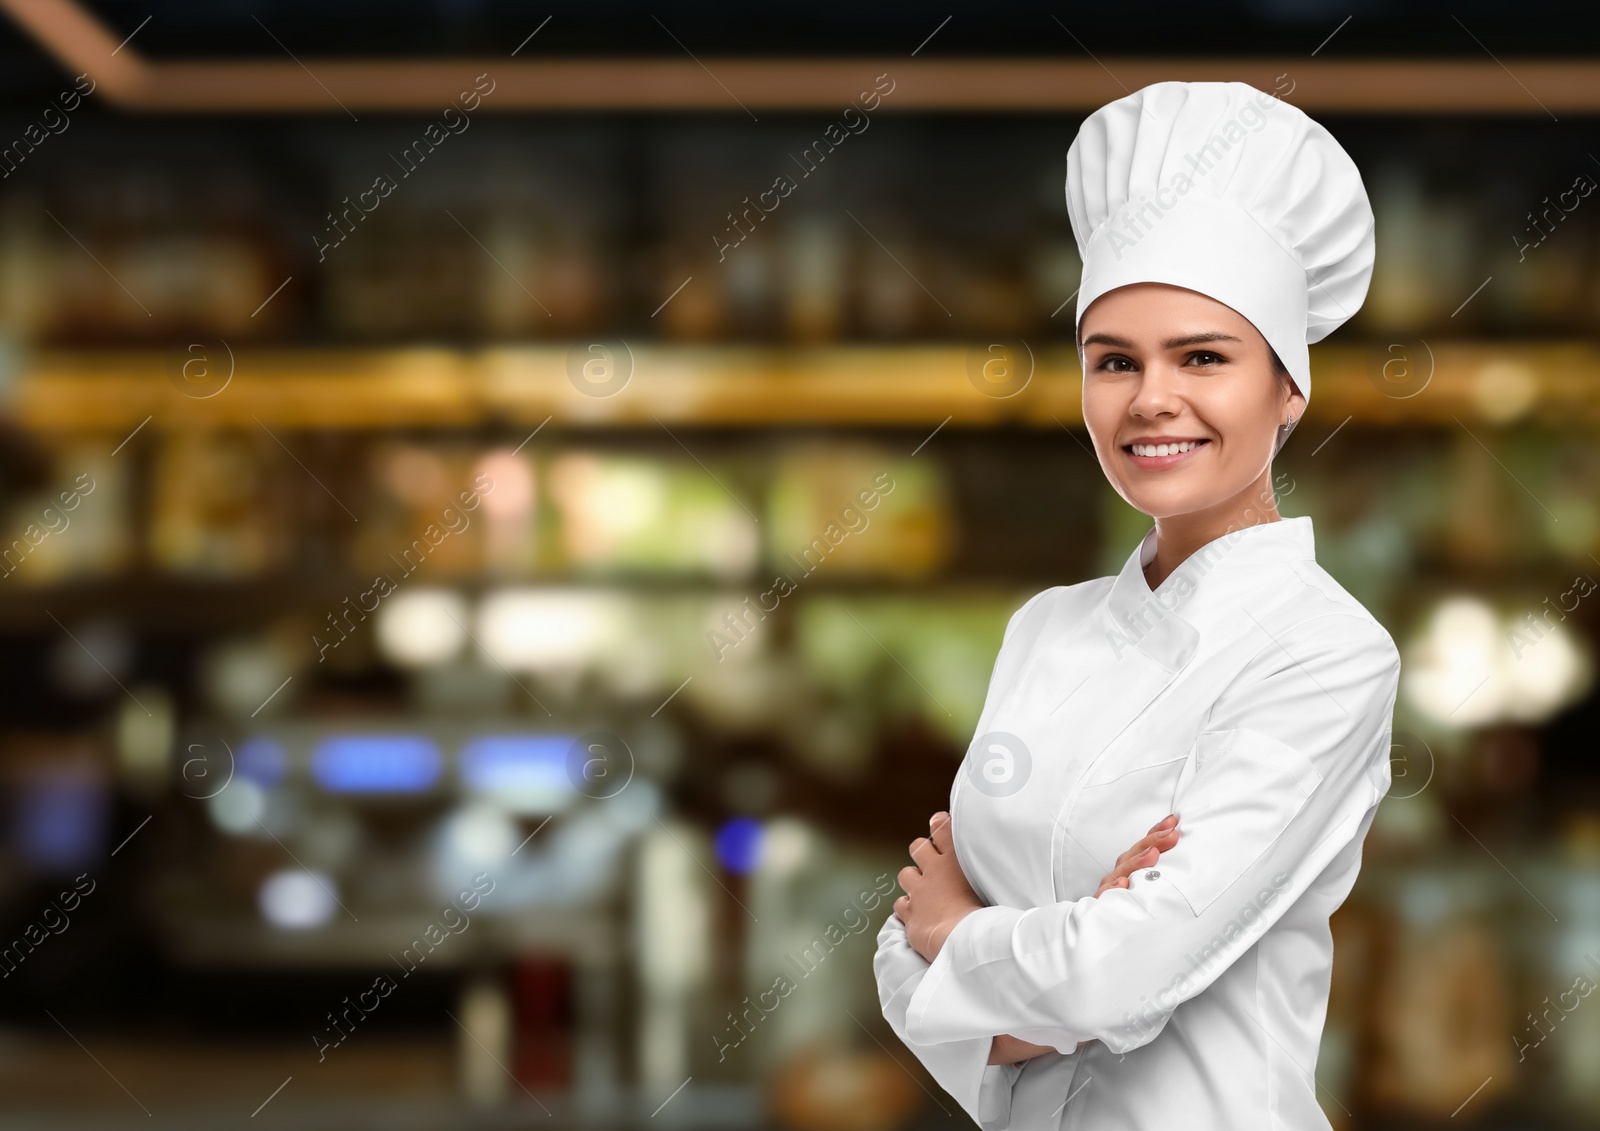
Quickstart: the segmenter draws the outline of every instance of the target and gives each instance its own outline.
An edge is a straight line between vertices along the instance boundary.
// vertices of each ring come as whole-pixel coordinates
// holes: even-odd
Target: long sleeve
[[[1343,849],[1363,835],[1376,805],[1389,787],[1388,742],[1400,660],[1389,635],[1372,619],[1340,611],[1288,625],[1260,624],[1264,645],[1213,705],[1177,782],[1180,839],[1150,872],[1135,872],[1130,888],[1034,908],[987,907],[962,919],[911,994],[900,1033],[909,1047],[935,1049],[1001,1033],[1049,1035],[1051,1044],[1097,1039],[1119,1054],[1155,1039],[1178,1005],[1206,989],[1299,899]]]
[[[874,969],[883,1014],[901,1041],[913,1053],[945,1091],[960,1104],[970,1117],[987,1131],[1003,1131],[1009,1124],[1012,1085],[1023,1070],[1021,1065],[991,1065],[987,1063],[993,1037],[1008,1030],[937,1044],[921,1044],[908,1038],[906,1028],[907,1008],[931,966],[910,946],[903,923],[891,912],[878,935]],[[1019,625],[1052,589],[1048,588],[1033,594],[1009,616],[990,682],[1004,675],[1008,648]],[[1075,1051],[1074,1044],[1067,1044],[1067,1052]]]
[[[874,968],[883,1014],[900,1039],[942,1087],[978,1125],[988,1131],[1001,1131],[1009,1125],[1011,1086],[1022,1069],[1017,1065],[987,1065],[993,1034],[932,1045],[920,1045],[907,1038],[905,1021],[908,1004],[931,966],[910,946],[903,924],[892,912],[878,934]]]

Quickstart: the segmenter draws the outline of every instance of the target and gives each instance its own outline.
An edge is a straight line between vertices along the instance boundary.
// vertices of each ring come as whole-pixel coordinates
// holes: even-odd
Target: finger
[[[1177,834],[1178,820],[1176,815],[1170,815],[1153,826],[1141,841],[1147,841]]]
[[[1118,876],[1126,877],[1138,869],[1150,866],[1159,858],[1160,850],[1154,846],[1147,846],[1143,850],[1137,851],[1131,850],[1120,859],[1109,875],[1114,877]]]
[[[1127,850],[1120,855],[1115,862],[1112,870],[1115,871],[1126,867],[1130,861],[1141,856],[1152,846],[1154,834],[1141,838],[1137,841]]]
[[[1154,830],[1137,840],[1124,852],[1118,857],[1117,864],[1121,865],[1131,858],[1141,855],[1163,834],[1158,831]]]
[[[900,887],[909,895],[922,880],[922,872],[916,866],[907,866],[898,872],[897,879]]]
[[[1134,870],[1154,864],[1163,852],[1176,845],[1178,837],[1178,814],[1170,814],[1151,827],[1151,831],[1118,857],[1113,868],[1102,880],[1097,896],[1115,886],[1128,887],[1128,877]]]
[[[1128,865],[1131,860],[1144,857],[1152,846],[1160,852],[1170,849],[1177,843],[1178,829],[1174,826],[1158,832],[1153,832],[1141,838],[1128,850],[1118,857],[1116,867],[1120,868]]]
[[[893,908],[895,916],[899,918],[903,924],[907,922],[907,918],[909,914],[909,897],[905,896],[901,896],[894,901]]]
[[[947,813],[934,814],[931,824],[931,838],[936,850],[942,854],[953,853],[953,838],[952,823]]]
[[[929,838],[919,838],[910,844],[910,852],[913,859],[919,866],[923,866],[939,853]]]
[[[1170,828],[1157,833],[1151,834],[1146,837],[1147,846],[1155,848],[1158,854],[1166,851],[1176,846],[1179,838],[1179,830],[1175,824]]]
[[[1119,888],[1127,888],[1129,884],[1128,877],[1109,873],[1102,881],[1096,893],[1096,899],[1107,891]]]
[[[1128,858],[1127,862],[1116,869],[1116,873],[1126,877],[1139,868],[1148,866],[1159,858],[1159,850],[1154,846],[1149,846],[1139,853]]]

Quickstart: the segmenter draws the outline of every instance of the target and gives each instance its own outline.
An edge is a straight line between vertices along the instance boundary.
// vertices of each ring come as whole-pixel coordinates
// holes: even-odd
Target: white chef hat
[[[1138,282],[1159,282],[1190,289],[1228,305],[1251,322],[1283,361],[1301,394],[1310,395],[1309,343],[1319,341],[1351,317],[1365,298],[1374,260],[1374,220],[1359,170],[1334,138],[1301,110],[1247,84],[1236,82],[1162,82],[1106,105],[1086,118],[1069,150],[1066,194],[1071,222],[1084,267],[1077,309],[1078,322],[1095,299],[1116,288]]]

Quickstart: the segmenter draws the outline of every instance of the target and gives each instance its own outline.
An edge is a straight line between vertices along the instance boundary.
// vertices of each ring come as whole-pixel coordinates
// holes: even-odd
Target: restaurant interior
[[[1083,425],[1072,317],[1081,266],[1063,198],[1066,149],[1088,111],[1160,78],[1243,80],[1326,123],[1362,170],[1376,217],[1377,262],[1365,307],[1311,357],[1318,394],[1273,468],[1281,513],[1314,516],[1317,559],[1389,629],[1403,656],[1389,792],[1367,838],[1359,883],[1333,920],[1336,958],[1316,1092],[1337,1131],[1440,1127],[1567,1129],[1600,1126],[1600,897],[1599,691],[1600,453],[1600,146],[1600,36],[1566,14],[1406,4],[1150,6],[1132,40],[1127,13],[967,3],[956,7],[521,5],[495,0],[328,4],[2,0],[0,32],[0,1127],[716,1127],[899,1131],[967,1120],[882,1020],[870,962],[910,842],[948,802],[1010,613],[1039,590],[1116,572],[1151,524],[1107,486]]]

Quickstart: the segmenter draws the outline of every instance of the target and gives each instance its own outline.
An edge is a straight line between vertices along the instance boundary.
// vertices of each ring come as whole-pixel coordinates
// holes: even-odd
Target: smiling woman
[[[1271,498],[1271,459],[1306,404],[1275,353],[1251,322],[1229,307],[1194,291],[1152,283],[1125,286],[1102,297],[1086,312],[1080,324],[1084,370],[1084,417],[1105,476],[1126,502],[1165,525],[1146,579],[1155,587],[1185,558],[1214,537],[1216,529],[1278,519],[1275,505],[1261,515],[1257,501]]]
[[[1084,419],[1108,483],[1155,524],[1116,576],[1042,590],[1011,617],[951,805],[915,842],[874,962],[883,1012],[900,1037],[985,1131],[1079,1127],[1276,1129],[1329,1127],[1303,1066],[1317,1058],[1333,960],[1329,917],[1354,885],[1365,834],[1390,783],[1389,738],[1400,660],[1389,634],[1316,562],[1310,518],[1281,519],[1273,495],[1272,460],[1310,396],[1309,342],[1321,339],[1361,305],[1373,263],[1372,217],[1356,167],[1328,133],[1295,108],[1267,99],[1260,128],[1241,135],[1201,186],[1175,202],[1137,244],[1114,238],[1117,218],[1150,195],[1223,123],[1262,101],[1244,84],[1161,83],[1107,106],[1086,120],[1068,156],[1068,202],[1084,265],[1078,319]]]

